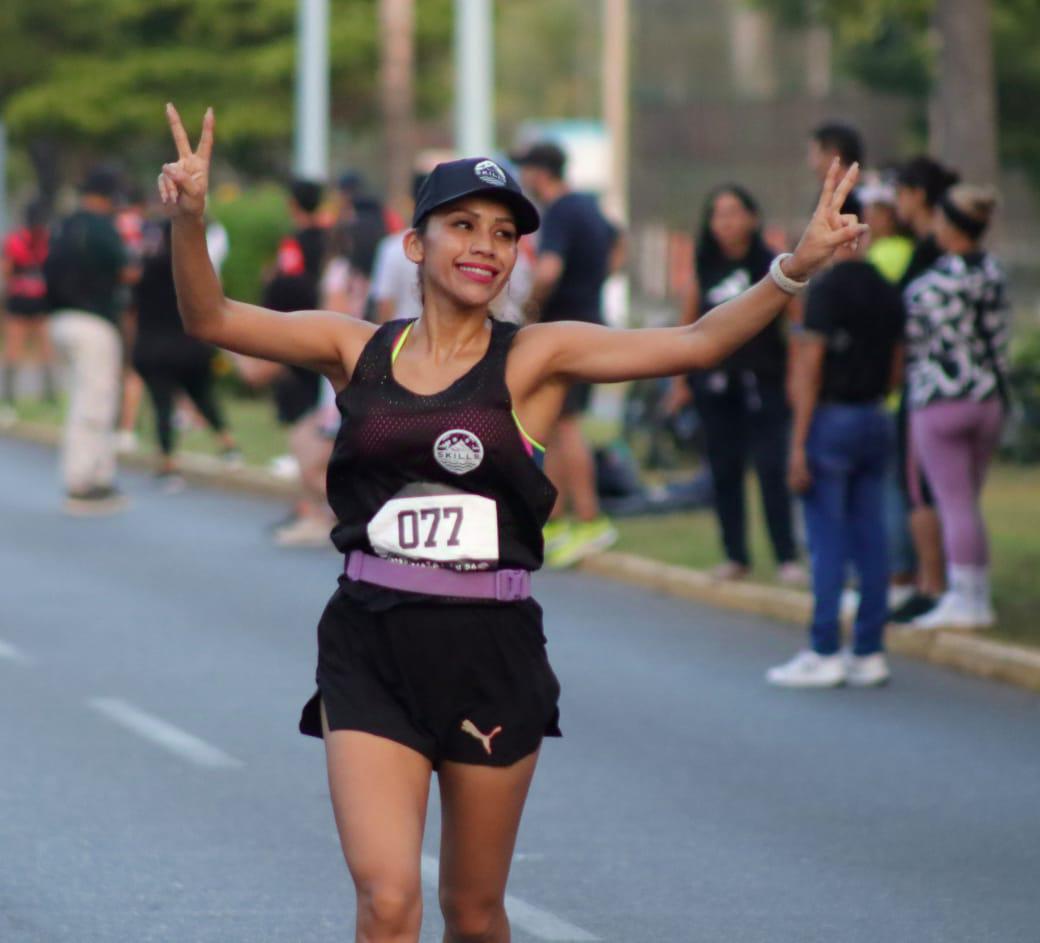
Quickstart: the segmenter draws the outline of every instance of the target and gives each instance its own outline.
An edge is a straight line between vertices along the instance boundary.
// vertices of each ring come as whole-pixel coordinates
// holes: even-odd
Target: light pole
[[[629,224],[628,176],[629,172],[630,16],[629,0],[602,0],[603,22],[601,78],[602,85],[603,119],[607,134],[609,157],[607,184],[604,196],[604,207],[609,217],[627,229]],[[619,272],[610,277],[604,287],[604,311],[607,322],[613,326],[627,326],[630,307],[630,285],[627,273]]]
[[[629,136],[629,92],[630,84],[629,69],[629,0],[603,0],[603,49],[601,73],[604,124],[607,132],[610,157],[607,187],[604,202],[608,213],[619,222],[627,224],[629,216],[628,194]]]
[[[297,15],[297,46],[294,151],[293,169],[296,176],[319,181],[328,180],[329,141],[329,0],[298,0]]]
[[[455,0],[455,147],[460,156],[477,156],[488,155],[494,147],[494,131],[492,115],[492,103],[494,87],[492,16],[492,0]]]

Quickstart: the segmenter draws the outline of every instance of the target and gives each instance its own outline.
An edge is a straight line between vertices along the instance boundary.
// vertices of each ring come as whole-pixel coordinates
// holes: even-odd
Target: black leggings
[[[712,472],[716,509],[726,555],[729,560],[747,566],[750,561],[746,536],[744,479],[748,458],[752,459],[758,476],[768,530],[776,559],[780,564],[797,558],[793,534],[791,501],[786,481],[789,421],[789,413],[783,388],[778,384],[763,383],[745,375],[732,374],[723,390],[710,391],[708,378],[699,376],[695,381],[695,402],[704,427],[708,461]]]
[[[189,365],[138,365],[138,370],[148,390],[155,409],[158,440],[163,455],[168,456],[173,453],[175,436],[173,421],[174,397],[178,390],[185,392],[214,431],[221,432],[226,428],[224,417],[214,396],[211,363],[207,362]]]

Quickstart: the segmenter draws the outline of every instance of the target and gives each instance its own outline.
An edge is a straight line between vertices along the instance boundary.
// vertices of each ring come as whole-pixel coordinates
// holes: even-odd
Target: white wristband
[[[796,295],[805,289],[808,284],[809,280],[799,281],[791,278],[784,273],[781,267],[782,261],[793,257],[793,253],[784,253],[774,258],[769,269],[769,274],[778,288],[787,294]]]

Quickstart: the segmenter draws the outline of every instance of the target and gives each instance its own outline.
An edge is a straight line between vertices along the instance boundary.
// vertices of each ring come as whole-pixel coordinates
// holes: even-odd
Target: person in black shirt
[[[602,324],[602,285],[616,262],[617,230],[606,220],[592,196],[571,191],[564,177],[566,154],[553,142],[541,142],[513,158],[521,170],[521,183],[543,209],[533,284],[523,312],[529,322],[577,321]],[[604,550],[617,540],[617,531],[601,512],[596,489],[594,460],[581,428],[581,418],[589,404],[592,384],[575,384],[569,391],[546,452],[546,469],[560,495],[545,534],[548,567],[568,567],[587,555]],[[573,523],[565,517],[568,511],[574,515]]]
[[[750,562],[746,530],[745,497],[745,468],[751,459],[758,476],[769,534],[781,580],[791,583],[804,582],[804,572],[796,560],[790,497],[786,482],[786,460],[789,414],[785,393],[786,343],[780,323],[776,321],[711,371],[686,377],[694,393],[695,404],[703,424],[719,523],[727,561],[714,571],[718,578],[732,579],[747,576]],[[746,290],[767,273],[774,254],[766,245],[761,234],[759,207],[752,196],[743,188],[729,183],[714,190],[706,199],[696,246],[695,275],[684,305],[681,322],[689,325],[718,305]]]
[[[811,647],[766,674],[771,684],[795,687],[824,687],[842,684],[873,685],[885,683],[890,675],[883,651],[883,631],[887,615],[888,564],[884,516],[884,484],[890,432],[882,400],[901,380],[905,316],[899,292],[865,259],[866,239],[856,254],[848,253],[810,285],[793,386],[795,397],[789,477],[792,490],[803,495],[811,562],[814,605],[810,634]],[[860,595],[852,652],[840,654],[840,603],[847,565],[851,560],[858,574]]]
[[[289,450],[301,471],[301,495],[288,515],[273,527],[273,536],[276,543],[289,546],[327,546],[329,527],[324,493],[313,486],[314,475],[302,475],[303,469],[310,466],[319,424],[318,412],[323,380],[318,372],[301,365],[247,364],[240,361],[240,366],[249,382],[259,385],[272,381],[277,421],[288,430]],[[260,303],[268,309],[284,312],[315,310],[320,306],[320,283],[329,245],[328,230],[321,224],[318,216],[325,190],[319,182],[298,179],[291,182],[289,204],[295,230],[280,243],[273,275],[264,286]]]
[[[133,336],[132,363],[144,382],[152,401],[156,417],[156,430],[161,456],[158,471],[159,481],[171,490],[182,486],[174,454],[175,432],[173,419],[175,396],[182,392],[187,395],[216,434],[226,459],[238,459],[235,441],[227,429],[223,414],[214,394],[212,369],[214,348],[186,335],[179,316],[172,274],[169,235],[170,226],[168,222],[161,225],[145,224],[142,243],[141,277],[134,287],[132,308],[128,314],[132,327],[129,333]]]
[[[925,155],[920,155],[906,162],[897,173],[896,208],[900,222],[911,230],[915,240],[915,250],[899,284],[904,288],[921,274],[930,268],[942,254],[934,234],[937,206],[944,193],[960,179],[958,174]]]
[[[931,610],[945,589],[946,562],[943,550],[942,529],[932,492],[919,460],[910,444],[907,393],[903,390],[896,422],[896,442],[905,502],[909,508],[909,527],[917,564],[915,593],[892,613],[893,622],[907,623]],[[934,236],[937,207],[945,192],[959,180],[959,175],[928,156],[920,155],[906,162],[897,173],[897,213],[902,223],[909,228],[915,239],[914,252],[899,285],[904,290],[919,276],[930,269],[943,253]]]
[[[862,165],[864,158],[864,148],[861,135],[855,127],[842,122],[828,121],[816,127],[810,135],[807,154],[807,164],[822,187],[829,167],[833,160],[837,159],[843,170],[855,164]],[[849,195],[842,209],[843,213],[862,216],[862,207],[858,196],[854,190]]]
[[[428,795],[436,772],[441,800],[440,902],[447,940],[507,940],[506,885],[518,830],[544,736],[556,734],[559,686],[547,659],[541,609],[530,597],[530,574],[543,560],[541,533],[553,503],[553,488],[539,469],[536,441],[553,427],[570,384],[668,376],[709,368],[767,326],[839,246],[853,243],[866,229],[839,212],[857,171],[840,178],[835,164],[811,221],[793,253],[775,259],[768,277],[689,327],[623,331],[574,321],[518,326],[491,319],[490,304],[505,290],[517,260],[520,236],[538,229],[539,214],[512,177],[494,161],[478,157],[442,163],[433,169],[419,196],[405,243],[407,255],[422,271],[423,309],[419,319],[375,325],[339,314],[311,311],[288,315],[226,299],[208,259],[203,221],[215,118],[208,110],[195,152],[173,105],[167,111],[179,155],[158,178],[162,200],[173,216],[173,265],[181,315],[189,334],[246,355],[319,369],[334,386],[344,421],[329,478],[330,501],[342,516],[334,534],[346,567],[318,628],[318,697],[301,721],[302,733],[321,733],[325,744],[329,787],[344,854],[357,894],[357,939],[414,942],[421,938],[421,865]]]
[[[65,511],[79,515],[107,513],[124,509],[128,502],[115,485],[116,457],[114,430],[119,405],[122,344],[119,327],[125,305],[124,286],[132,282],[136,274],[112,218],[121,181],[114,169],[102,166],[90,171],[83,185],[78,209],[53,229],[44,268],[48,306],[52,313],[49,330],[57,352],[70,366],[69,404],[63,437],[62,472],[66,490]]]

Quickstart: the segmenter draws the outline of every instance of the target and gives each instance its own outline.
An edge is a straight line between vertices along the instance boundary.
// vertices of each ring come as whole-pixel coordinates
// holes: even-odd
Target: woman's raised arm
[[[345,315],[326,312],[282,313],[226,299],[206,248],[204,214],[214,133],[214,116],[211,108],[206,113],[198,148],[193,151],[175,106],[167,104],[166,111],[178,156],[178,161],[164,165],[158,181],[160,196],[172,220],[173,271],[180,314],[187,332],[207,342],[241,354],[309,367],[326,374],[336,387],[346,384],[350,371],[375,327]]]
[[[787,305],[792,295],[781,289],[773,278],[768,276],[742,294],[722,304],[689,326],[661,329],[620,330],[573,322],[531,325],[523,330],[529,344],[540,354],[542,381],[558,377],[574,381],[607,382],[656,376],[668,376],[714,366],[767,326]],[[858,165],[853,165],[841,178],[837,160],[828,173],[816,210],[792,255],[785,259],[780,272],[793,280],[802,282],[827,263],[838,246],[855,242],[868,229],[853,214],[841,215],[841,209],[858,176]]]

